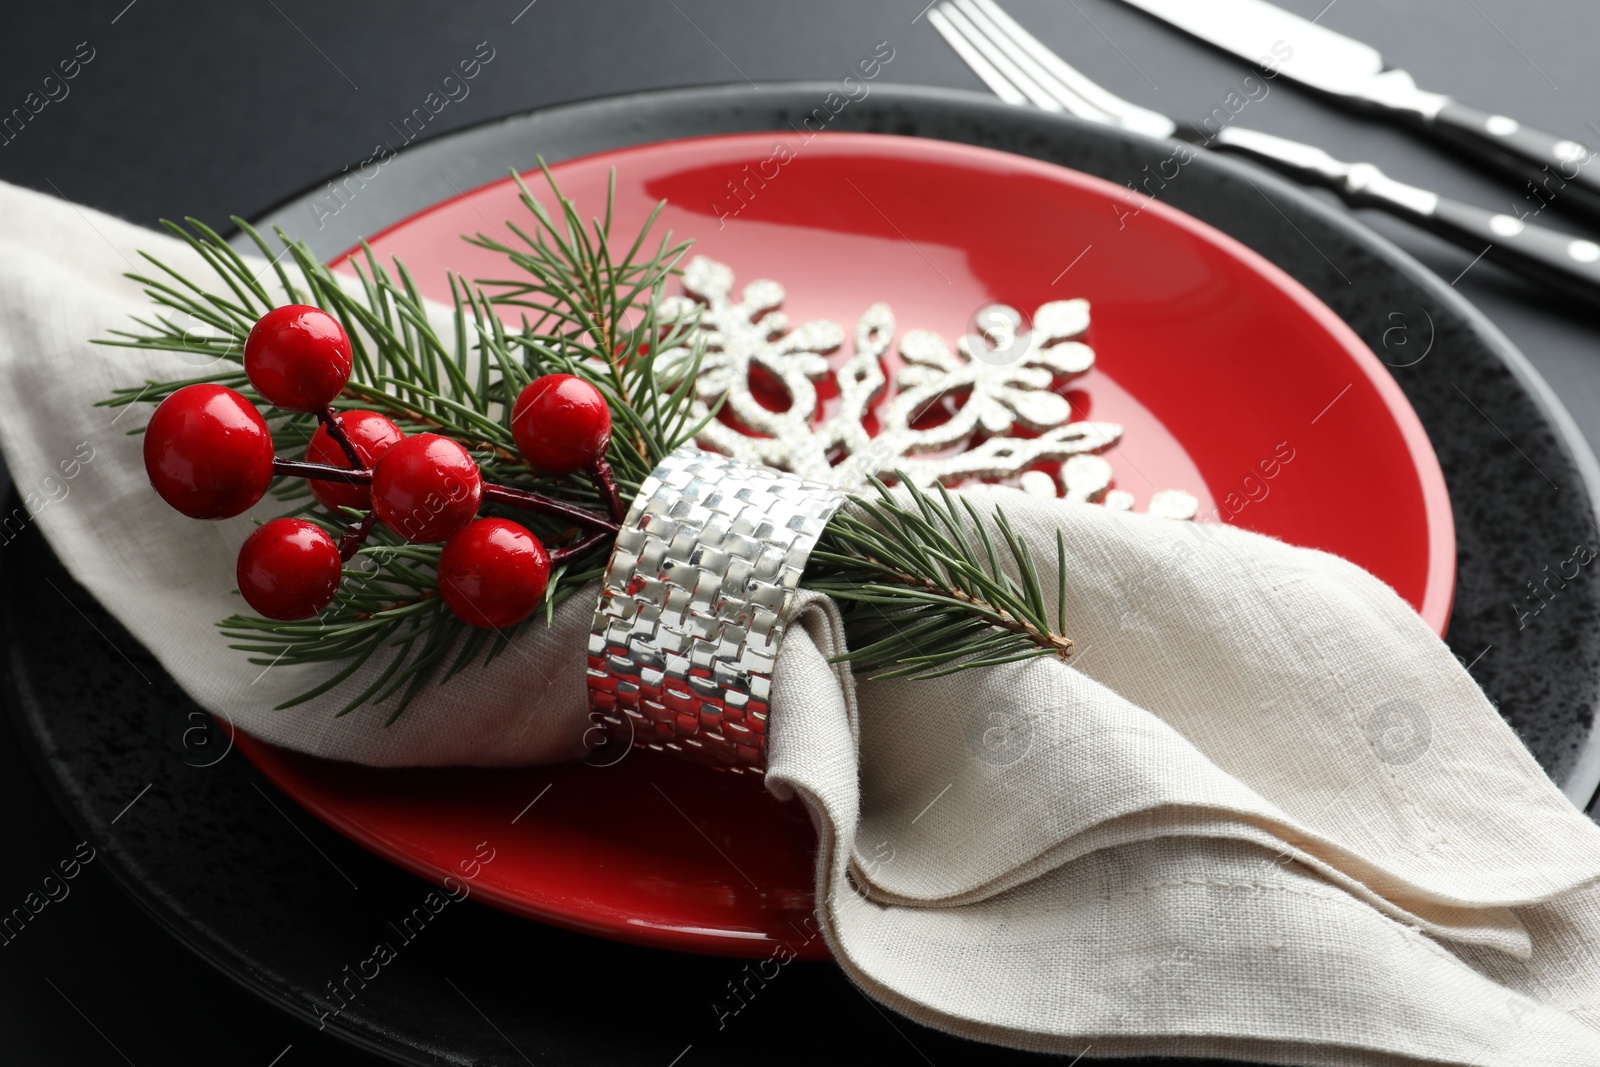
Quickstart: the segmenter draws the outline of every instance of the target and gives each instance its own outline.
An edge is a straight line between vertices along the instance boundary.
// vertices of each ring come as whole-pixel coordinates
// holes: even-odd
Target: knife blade
[[[1562,202],[1600,219],[1600,167],[1591,166],[1597,154],[1582,142],[1532,128],[1508,116],[1461,104],[1447,95],[1420,89],[1407,71],[1386,66],[1379,50],[1261,0],[1122,0],[1132,6],[1273,74],[1279,73],[1353,106],[1373,110],[1421,129],[1465,154],[1529,184],[1523,197],[1539,207]]]

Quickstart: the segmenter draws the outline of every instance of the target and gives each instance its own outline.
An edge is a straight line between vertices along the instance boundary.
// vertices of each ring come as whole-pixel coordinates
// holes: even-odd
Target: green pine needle
[[[839,601],[846,622],[850,649],[835,660],[849,662],[854,669],[877,678],[934,678],[965,669],[1051,655],[1067,660],[1074,654],[1073,642],[1062,633],[1066,612],[1065,545],[1058,532],[1057,553],[1061,577],[1052,624],[1039,574],[1031,554],[997,505],[986,518],[966,496],[958,499],[939,485],[936,498],[899,475],[903,498],[875,478],[872,494],[852,497],[852,506],[834,517],[814,551],[802,584]],[[1003,566],[995,536],[1005,546],[1010,567]],[[972,550],[974,541],[983,547],[981,556]]]

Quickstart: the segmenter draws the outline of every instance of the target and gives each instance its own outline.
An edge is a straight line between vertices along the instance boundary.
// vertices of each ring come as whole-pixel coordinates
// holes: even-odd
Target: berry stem
[[[530,510],[567,518],[588,528],[614,535],[619,529],[618,523],[574,505],[528,490],[488,483],[483,484],[483,495],[485,499],[493,499]]]
[[[329,435],[339,446],[349,462],[352,469],[364,469],[366,465],[359,456],[353,443],[342,425],[337,421],[330,406],[325,405],[315,412],[317,418]]]
[[[378,519],[376,510],[370,510],[360,521],[347,527],[341,536],[338,545],[341,561],[348,562],[365,542]]]
[[[350,469],[307,461],[273,458],[273,472],[275,476],[288,476],[358,485],[369,485],[371,481],[371,471],[364,468]]]
[[[612,518],[620,524],[625,518],[626,512],[614,476],[613,470],[606,456],[603,453],[595,459],[590,471],[590,476],[607,502]]]
[[[551,565],[556,566],[572,558],[583,554],[603,543],[610,536],[604,531],[598,531],[573,544],[552,549],[548,553]]]
[[[483,497],[532,511],[564,517],[589,529],[613,535],[619,530],[620,523],[585,509],[533,491],[484,482]],[[358,485],[371,485],[372,471],[364,469],[354,470],[306,461],[274,458],[273,471],[276,476],[288,476]]]

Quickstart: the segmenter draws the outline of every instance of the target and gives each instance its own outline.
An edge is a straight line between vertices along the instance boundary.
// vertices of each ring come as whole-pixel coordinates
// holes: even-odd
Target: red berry
[[[523,621],[538,607],[546,591],[551,563],[542,543],[523,526],[503,518],[482,518],[471,523],[447,540],[438,563],[439,594],[453,613],[463,621],[480,628],[503,629]]]
[[[518,450],[533,467],[551,474],[565,474],[587,469],[605,455],[611,435],[611,415],[605,400],[593,385],[572,375],[552,374],[536,379],[523,389],[513,406],[511,428]]]
[[[266,401],[286,411],[303,412],[316,411],[328,405],[347,385],[352,366],[351,344],[340,323],[320,308],[302,305],[288,305],[272,309],[252,327],[244,347],[244,368],[253,387]]]
[[[263,417],[250,401],[236,391],[214,384],[195,384],[177,390],[158,405],[147,426],[143,448],[145,467],[153,487],[166,502],[187,516],[200,519],[221,519],[239,515],[262,498],[273,478],[273,441]]]
[[[334,419],[344,430],[365,466],[370,469],[381,455],[405,436],[391,420],[376,412],[357,410],[338,413]],[[368,486],[313,480],[307,481],[312,495],[327,508],[336,509],[340,506],[364,510],[371,508],[371,492]],[[319,425],[308,446],[305,460],[347,469],[351,466],[344,451],[328,432],[324,425]]]
[[[417,543],[442,542],[475,518],[482,496],[482,479],[477,465],[462,446],[450,439],[429,433],[408,437],[390,447],[374,464],[371,488],[373,507],[380,519],[402,538]]]
[[[333,601],[341,579],[342,563],[336,543],[322,528],[304,519],[276,518],[262,525],[247,538],[240,550],[236,573],[238,586],[249,606],[265,618],[284,620],[304,618],[317,614]]]

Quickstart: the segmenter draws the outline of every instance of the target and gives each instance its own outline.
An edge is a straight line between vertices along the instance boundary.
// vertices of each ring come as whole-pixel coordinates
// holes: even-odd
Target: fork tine
[[[999,72],[1034,105],[1046,111],[1059,112],[1064,110],[1062,103],[1035,82],[1003,51],[971,23],[963,12],[948,2],[940,5],[939,10],[951,26]]]
[[[928,20],[958,55],[980,79],[1004,102],[1025,107],[1029,102],[1028,98],[1009,81],[949,23],[940,9],[934,8],[927,13]]]
[[[1113,125],[1121,125],[1120,120],[1113,114],[1095,105],[1060,81],[997,25],[984,11],[968,0],[949,0],[945,7],[953,6],[967,17],[968,23],[986,38],[993,48],[1001,52],[1043,92],[1071,113],[1087,120]]]
[[[1136,105],[1115,95],[1085,76],[1065,61],[1007,14],[995,0],[957,0],[965,6],[969,5],[986,16],[990,24],[1047,71],[1060,84],[1123,127],[1156,136],[1170,136],[1174,128],[1172,121],[1164,115]]]

